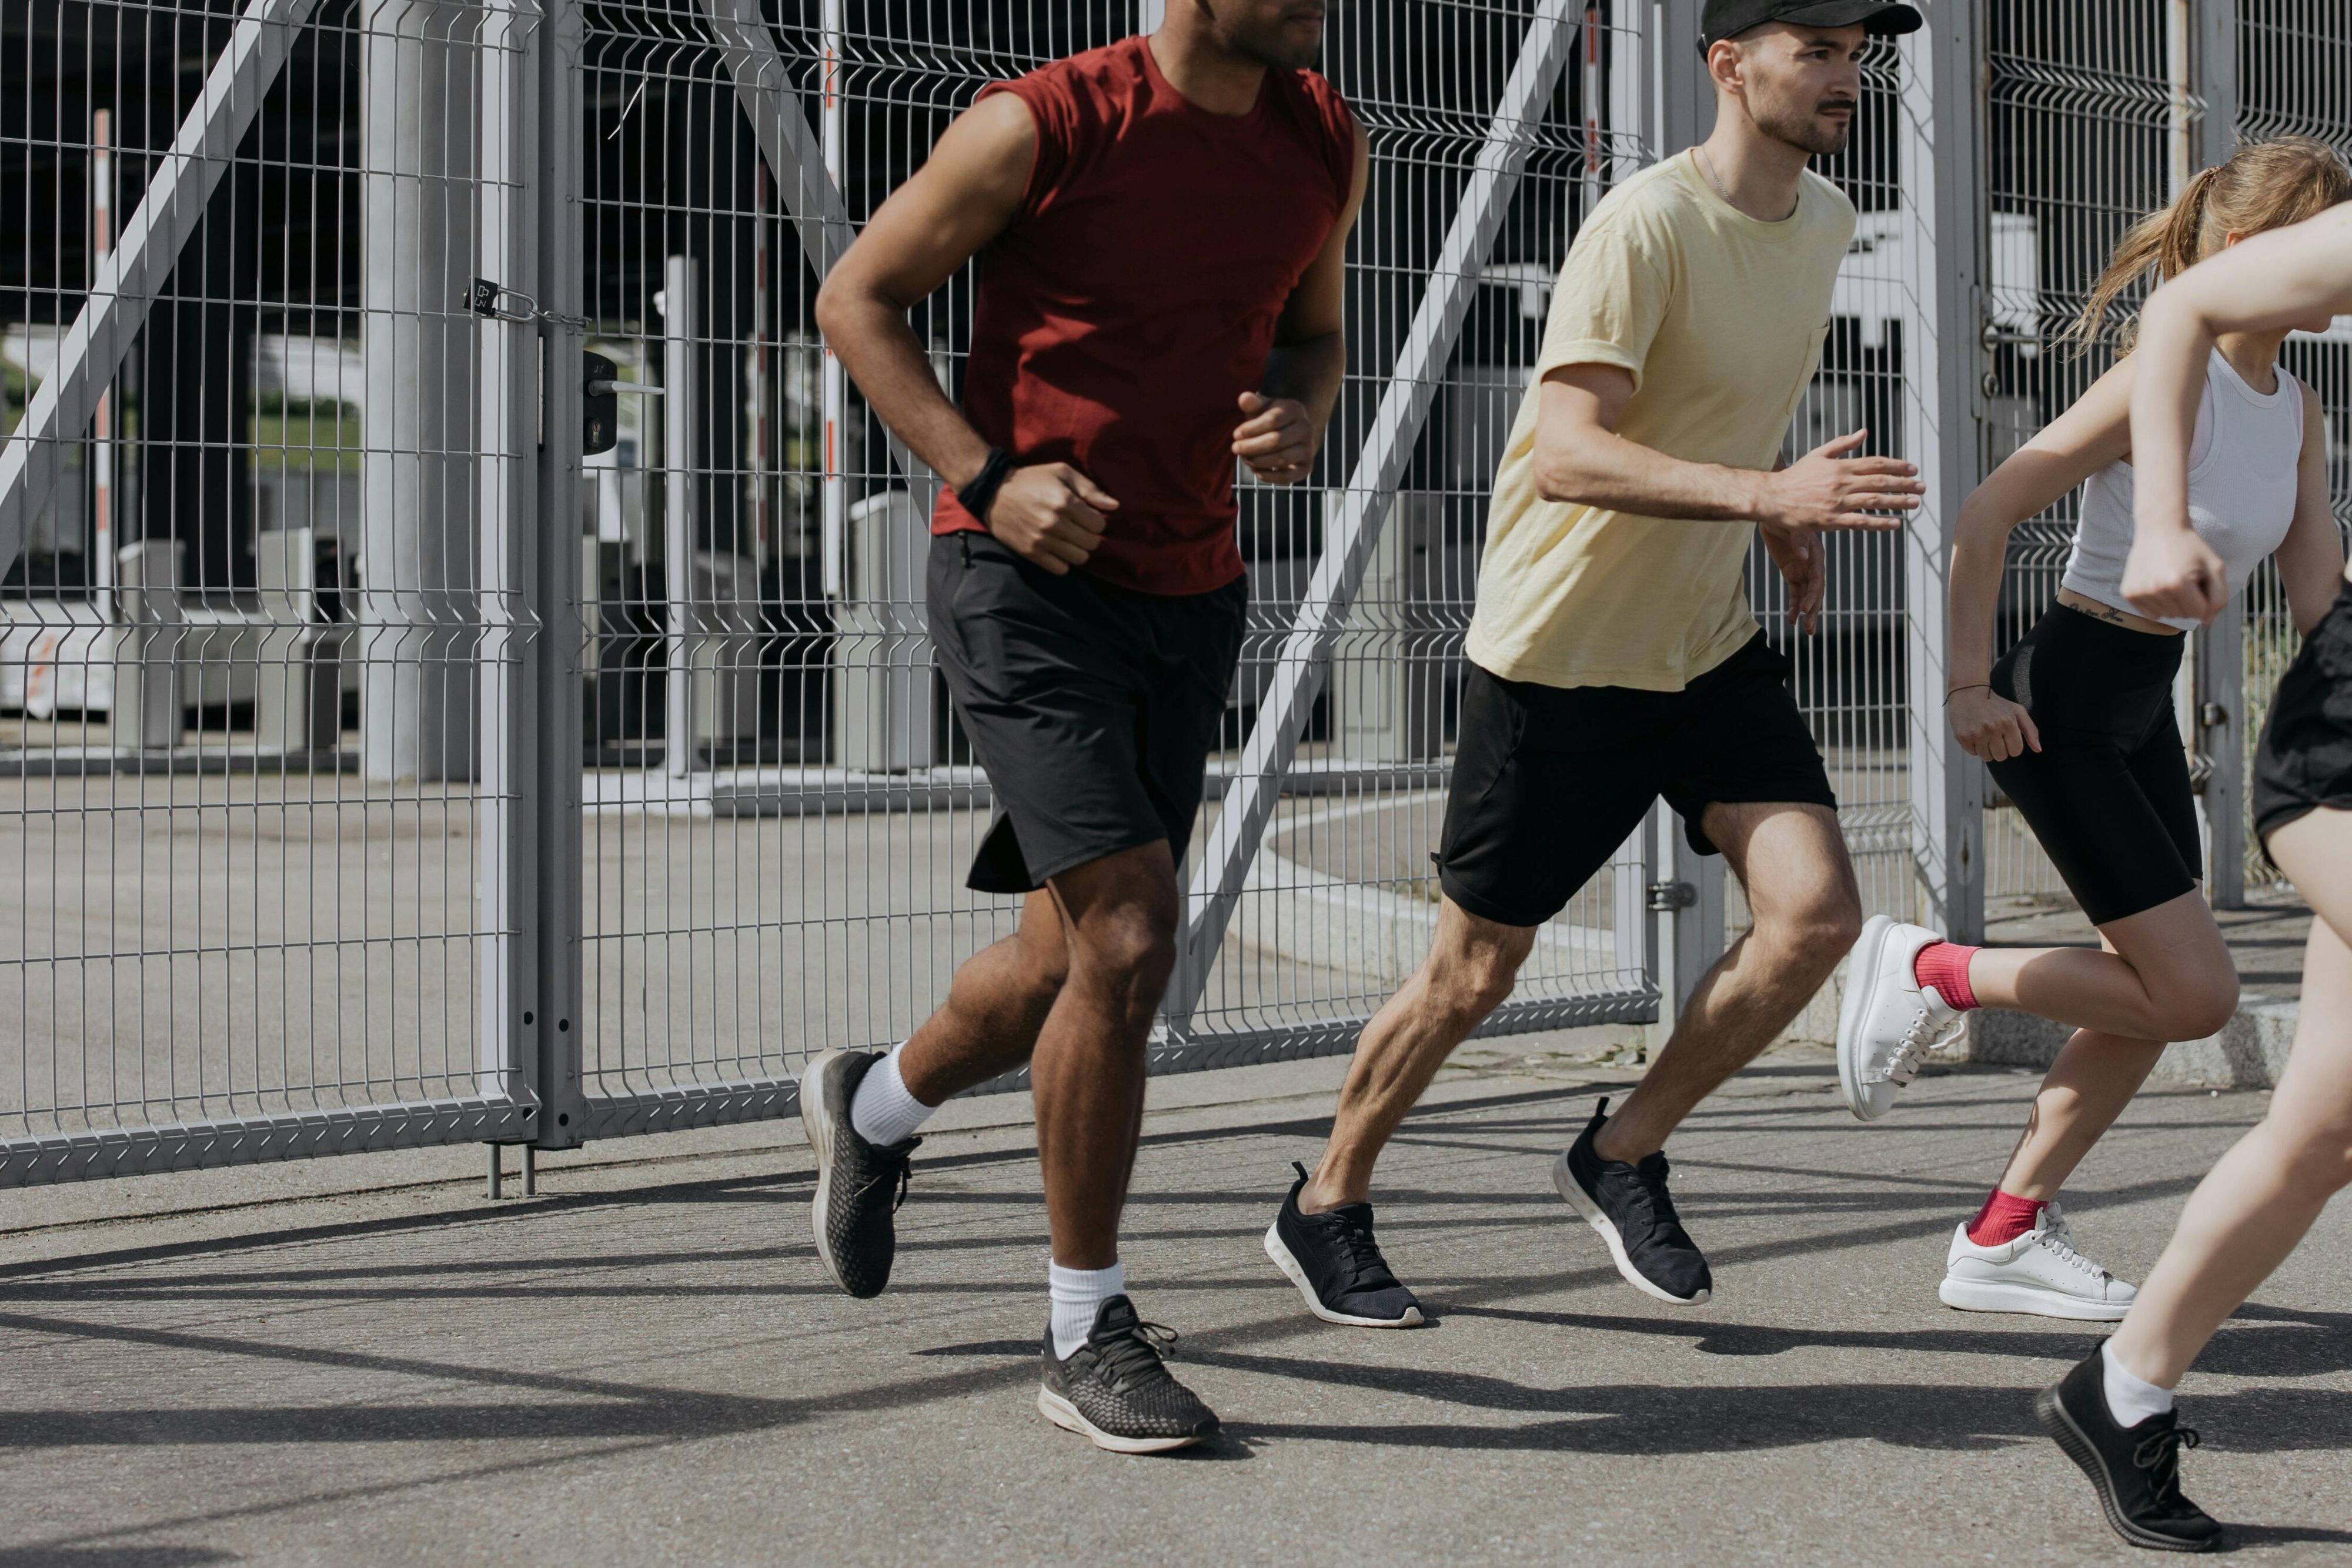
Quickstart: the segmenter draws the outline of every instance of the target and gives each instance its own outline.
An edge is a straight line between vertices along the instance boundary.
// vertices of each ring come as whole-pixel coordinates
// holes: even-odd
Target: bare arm
[[[958,118],[942,136],[929,161],[887,199],[828,276],[816,299],[816,319],[825,338],[879,417],[952,486],[968,486],[986,465],[990,446],[940,389],[922,346],[908,323],[907,311],[939,287],[1007,226],[1018,211],[1035,157],[1035,130],[1028,107],[1016,96],[1007,93],[989,97]],[[1069,465],[1051,464],[1021,468],[1004,481],[982,522],[995,537],[1034,563],[1058,575],[1089,558],[1117,502]]]
[[[1968,754],[1996,762],[2040,747],[2038,732],[2025,708],[1990,692],[1991,635],[2010,536],[2023,520],[2040,514],[2094,473],[2127,455],[2133,361],[2127,359],[2100,378],[2075,403],[2008,459],[1971,494],[1959,513],[1949,577],[1950,632],[1948,713],[1956,737]]]
[[[2196,266],[2157,290],[2142,312],[2140,338],[2133,358],[2143,362],[2131,402],[2136,459],[2136,538],[2125,581],[2125,593],[2144,614],[2211,618],[2223,606],[2228,588],[2220,559],[2194,533],[2188,517],[2188,455],[2210,351],[2221,333],[2302,327],[2320,330],[2333,316],[2352,311],[2352,212],[2340,207],[2291,228],[2254,236]]]
[[[1243,393],[1239,401],[1244,421],[1234,433],[1233,450],[1264,482],[1286,485],[1305,478],[1311,469],[1343,382],[1346,363],[1344,328],[1344,264],[1347,243],[1364,200],[1369,171],[1369,137],[1360,123],[1355,130],[1354,168],[1349,196],[1324,246],[1295,287],[1277,325],[1276,340],[1258,391]]]
[[[1913,464],[1885,457],[1847,458],[1867,437],[1862,431],[1827,444],[1785,468],[1763,472],[1675,459],[1617,434],[1616,427],[1634,391],[1633,376],[1619,367],[1580,362],[1553,370],[1541,383],[1535,444],[1535,479],[1542,498],[1655,517],[1769,524],[1784,528],[1891,530],[1900,519],[1885,513],[1915,510],[1923,489]]]
[[[2328,612],[2343,585],[2346,561],[2342,540],[2333,514],[2326,465],[2326,429],[2325,410],[2316,392],[2307,386],[2301,388],[2305,406],[2303,444],[2299,461],[2297,504],[2293,525],[2274,555],[2297,632],[2307,634]]]

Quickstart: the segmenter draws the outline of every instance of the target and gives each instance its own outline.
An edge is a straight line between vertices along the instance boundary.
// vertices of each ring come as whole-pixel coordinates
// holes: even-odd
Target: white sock
[[[885,1146],[899,1144],[912,1135],[936,1110],[917,1100],[907,1087],[898,1066],[903,1042],[865,1073],[853,1097],[850,1118],[853,1128],[869,1145]]]
[[[1057,1357],[1066,1359],[1087,1338],[1101,1302],[1125,1292],[1123,1264],[1117,1262],[1100,1270],[1069,1270],[1049,1260],[1050,1325]]]
[[[2103,1381],[2105,1398],[2111,1416],[2121,1426],[2128,1427],[2174,1408],[2175,1392],[2143,1380],[2122,1366],[2112,1352],[2112,1341],[2102,1345]]]

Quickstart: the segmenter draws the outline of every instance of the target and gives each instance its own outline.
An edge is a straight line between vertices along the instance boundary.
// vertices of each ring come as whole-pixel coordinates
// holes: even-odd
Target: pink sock
[[[1948,1006],[1961,1011],[1974,1009],[1979,1006],[1969,981],[1969,966],[1978,948],[1939,940],[1922,947],[1914,962],[1915,977],[1923,987],[1933,986]]]
[[[1995,1187],[1969,1229],[1969,1240],[1977,1247],[2000,1246],[2035,1228],[2043,1204],[2040,1201],[2015,1197]]]

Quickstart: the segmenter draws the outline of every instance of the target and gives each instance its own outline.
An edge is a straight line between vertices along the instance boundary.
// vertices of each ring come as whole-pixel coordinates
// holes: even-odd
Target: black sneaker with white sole
[[[1335,1324],[1377,1328],[1402,1328],[1421,1325],[1425,1321],[1414,1293],[1396,1281],[1374,1238],[1372,1207],[1368,1203],[1345,1204],[1314,1216],[1301,1213],[1297,1199],[1309,1176],[1303,1165],[1293,1162],[1297,1177],[1264,1239],[1265,1253],[1299,1290],[1314,1316]]]
[[[1649,1296],[1675,1304],[1701,1304],[1710,1300],[1712,1276],[1704,1258],[1682,1227],[1668,1189],[1669,1163],[1663,1153],[1653,1153],[1637,1163],[1606,1160],[1596,1155],[1595,1138],[1605,1123],[1609,1101],[1603,1097],[1581,1135],[1554,1162],[1554,1182],[1560,1194],[1605,1239],[1620,1275]]]
[[[1177,1337],[1172,1330],[1140,1320],[1129,1298],[1121,1294],[1101,1302],[1087,1340],[1066,1359],[1058,1356],[1050,1326],[1044,1339],[1038,1409],[1055,1425],[1084,1435],[1104,1450],[1133,1454],[1161,1452],[1190,1446],[1218,1432],[1219,1418],[1166,1369],[1162,1353]]]
[[[895,1145],[877,1147],[861,1137],[852,1125],[851,1107],[858,1084],[885,1054],[879,1051],[834,1050],[810,1061],[800,1082],[800,1108],[808,1142],[818,1164],[818,1179],[813,1205],[813,1229],[819,1257],[835,1283],[855,1298],[877,1297],[887,1285],[895,1253],[895,1213],[910,1178],[909,1156],[922,1140],[913,1137]]]
[[[2210,1552],[2222,1545],[2224,1527],[2180,1493],[2179,1450],[2199,1446],[2199,1433],[2178,1424],[2178,1412],[2167,1411],[2126,1427],[2116,1421],[2106,1403],[2101,1352],[2095,1351],[2061,1381],[2035,1396],[2035,1415],[2057,1445],[2089,1478],[2109,1524],[2126,1542],[2147,1549],[2180,1552]]]

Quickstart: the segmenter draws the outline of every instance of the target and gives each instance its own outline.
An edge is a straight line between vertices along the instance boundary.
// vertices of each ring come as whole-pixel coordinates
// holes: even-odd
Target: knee
[[[2230,1023],[2236,1011],[2240,988],[2233,974],[2225,979],[2205,984],[2181,1001],[2175,1039],[2199,1040],[2221,1033]]]
[[[1466,954],[1433,955],[1425,973],[1430,1002],[1447,1019],[1476,1025],[1510,997],[1524,953],[1483,949]]]
[[[2284,1131],[2287,1144],[2286,1183],[2290,1191],[2308,1203],[2322,1204],[2352,1183],[2352,1124],[2334,1119],[2315,1124],[2297,1126]]]
[[[1790,910],[1769,915],[1759,913],[1755,929],[1792,967],[1818,970],[1824,978],[1856,944],[1864,923],[1858,899],[1842,892],[1814,900]]]
[[[1091,975],[1155,1006],[1172,971],[1177,952],[1173,922],[1152,912],[1136,909],[1114,912],[1088,925],[1076,938],[1077,958]],[[1057,990],[1069,976],[1066,965],[1054,983]]]
[[[2239,977],[2225,955],[2216,963],[2185,965],[2147,980],[2151,1010],[2149,1039],[2200,1040],[2220,1033],[2228,1026],[2236,1010],[2240,996]]]

